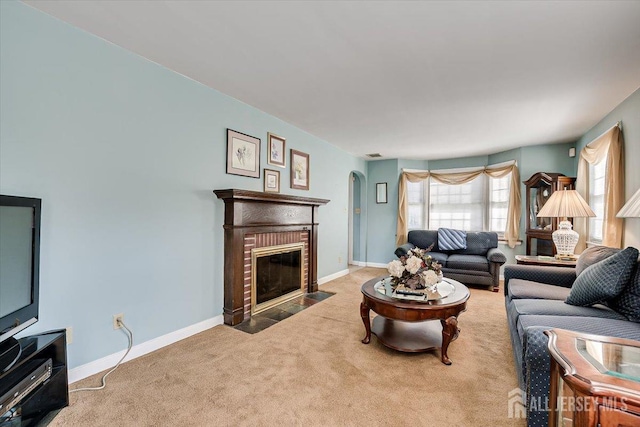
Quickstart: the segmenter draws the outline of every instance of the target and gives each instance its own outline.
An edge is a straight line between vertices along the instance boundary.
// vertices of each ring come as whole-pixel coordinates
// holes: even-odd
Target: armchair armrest
[[[573,268],[549,266],[523,265],[516,265],[510,264],[504,267],[504,290],[506,296],[508,289],[508,283],[510,279],[521,279],[570,288],[573,284],[576,278],[575,269]]]
[[[399,258],[402,256],[406,255],[409,250],[416,248],[416,246],[411,243],[405,243],[397,248],[394,253]]]
[[[505,263],[506,261],[506,257],[502,251],[500,249],[496,248],[490,248],[487,253],[487,257],[490,262],[498,263],[501,265]]]

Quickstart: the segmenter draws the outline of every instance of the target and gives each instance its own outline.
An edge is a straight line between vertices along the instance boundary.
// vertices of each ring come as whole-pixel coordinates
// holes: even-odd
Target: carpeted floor
[[[273,425],[300,426],[524,426],[524,420],[508,419],[507,395],[517,384],[505,316],[503,294],[472,288],[467,311],[459,317],[460,337],[450,345],[448,353],[454,365],[448,366],[441,364],[438,351],[416,354],[406,354],[387,349],[373,337],[369,345],[362,344],[364,329],[359,313],[360,287],[366,280],[387,273],[383,269],[364,268],[320,287],[337,294],[256,334],[250,334],[225,326],[219,326],[127,363],[110,375],[105,391],[72,393],[70,406],[62,410],[50,426],[269,426]],[[99,385],[100,374],[72,384],[71,388]]]

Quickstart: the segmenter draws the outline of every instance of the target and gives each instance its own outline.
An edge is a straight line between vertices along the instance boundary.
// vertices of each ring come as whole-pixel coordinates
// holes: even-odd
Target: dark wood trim
[[[232,326],[244,321],[244,234],[259,233],[272,233],[301,230],[309,232],[309,263],[307,292],[318,291],[317,276],[318,208],[330,200],[236,189],[214,190],[217,197],[225,202],[224,227],[224,322]]]
[[[255,191],[238,189],[227,189],[223,190],[214,190],[214,192],[219,199],[252,200],[267,202],[296,204],[303,205],[323,205],[329,203],[330,199],[323,199],[280,194],[267,193]]]

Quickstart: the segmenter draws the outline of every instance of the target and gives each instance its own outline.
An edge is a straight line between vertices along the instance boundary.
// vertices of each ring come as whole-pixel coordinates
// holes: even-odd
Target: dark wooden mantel
[[[224,320],[226,324],[235,325],[244,320],[243,294],[244,274],[244,236],[248,233],[273,233],[302,230],[309,230],[309,267],[307,285],[307,292],[317,292],[317,271],[318,207],[329,202],[330,200],[235,189],[214,190],[215,195],[225,202],[224,236]]]

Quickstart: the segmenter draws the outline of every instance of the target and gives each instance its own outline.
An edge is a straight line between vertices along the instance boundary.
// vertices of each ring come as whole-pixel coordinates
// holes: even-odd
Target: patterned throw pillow
[[[588,267],[577,277],[565,302],[572,305],[581,306],[588,306],[613,299],[621,293],[628,282],[638,259],[638,250],[632,247],[629,247],[624,250],[599,262]]]
[[[452,250],[465,249],[467,248],[466,235],[466,231],[444,228],[438,228],[438,246],[440,250]]]
[[[576,265],[575,269],[576,277],[580,275],[586,268],[611,256],[621,251],[621,249],[608,247],[604,246],[593,246],[586,249],[581,253]]]
[[[623,315],[629,320],[633,322],[640,323],[640,264],[637,264],[635,274],[630,283],[623,289],[622,293],[612,300],[608,302],[608,306]]]

